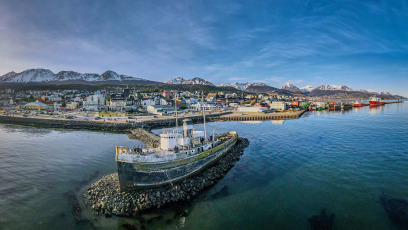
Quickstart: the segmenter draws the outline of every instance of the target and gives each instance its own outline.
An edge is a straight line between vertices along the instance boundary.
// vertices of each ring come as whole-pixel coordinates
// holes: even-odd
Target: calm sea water
[[[334,229],[398,229],[388,218],[378,198],[383,191],[394,197],[408,200],[408,103],[372,108],[365,107],[343,112],[313,112],[305,114],[301,119],[278,122],[227,122],[209,123],[208,128],[215,126],[218,132],[234,130],[251,141],[241,159],[220,182],[192,201],[171,206],[142,216],[147,221],[142,225],[147,229],[309,229],[307,219],[326,208],[329,213],[335,213]],[[79,186],[79,182],[97,170],[102,175],[115,172],[114,149],[116,145],[134,145],[140,142],[128,139],[127,135],[98,132],[55,130],[6,125],[0,125],[0,229],[89,229],[89,224],[76,224],[70,203],[62,194]],[[122,224],[129,223],[141,229],[140,219],[95,216],[89,209],[83,213],[97,228],[112,229],[122,229]],[[178,215],[180,209],[186,212],[187,216]]]

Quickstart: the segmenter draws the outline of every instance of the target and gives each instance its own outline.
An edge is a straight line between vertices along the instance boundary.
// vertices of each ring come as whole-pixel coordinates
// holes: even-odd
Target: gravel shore
[[[207,188],[213,185],[227,173],[234,165],[238,161],[244,150],[249,144],[248,139],[239,137],[235,146],[221,159],[214,165],[206,169],[202,172],[195,176],[187,179],[177,184],[162,186],[162,187],[139,190],[120,191],[119,183],[117,173],[114,173],[103,177],[90,186],[83,195],[87,204],[98,213],[108,216],[114,215],[121,216],[133,216],[149,209],[160,208],[167,204],[191,199]]]

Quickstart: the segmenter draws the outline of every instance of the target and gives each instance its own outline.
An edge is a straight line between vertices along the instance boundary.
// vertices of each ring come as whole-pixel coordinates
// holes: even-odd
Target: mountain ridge
[[[64,83],[69,82],[139,82],[154,83],[156,84],[161,82],[150,81],[146,79],[120,74],[110,70],[108,70],[101,74],[91,73],[81,73],[73,71],[59,71],[58,73],[54,73],[50,70],[46,69],[39,68],[35,69],[28,69],[19,73],[12,71],[1,76],[0,77],[0,83],[18,83],[22,84],[33,83],[41,83],[60,82]]]
[[[289,82],[287,82],[287,83],[283,85],[280,89],[289,91],[293,93],[302,93],[300,89]]]

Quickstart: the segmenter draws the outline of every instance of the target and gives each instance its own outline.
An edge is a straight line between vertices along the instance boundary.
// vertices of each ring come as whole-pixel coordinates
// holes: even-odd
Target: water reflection
[[[376,106],[371,105],[370,104],[369,109],[370,114],[375,115],[379,113],[383,113],[384,111],[385,106],[384,105],[380,105]]]

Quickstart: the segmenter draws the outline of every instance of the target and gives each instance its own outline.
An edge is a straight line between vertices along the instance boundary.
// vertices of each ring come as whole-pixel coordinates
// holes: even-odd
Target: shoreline
[[[125,123],[121,122],[113,122],[76,120],[54,119],[48,118],[28,117],[5,115],[0,115],[0,123],[11,124],[44,128],[71,129],[78,130],[101,131],[106,131],[124,133],[132,129],[143,128],[148,130],[172,127],[176,125],[175,117],[170,118],[149,120],[138,122]],[[226,121],[233,120],[230,118],[235,118],[234,120],[275,120],[298,119],[307,111],[295,111],[293,112],[281,112],[268,114],[254,113],[250,113],[230,112],[215,114],[210,114],[206,115],[206,122],[221,121]],[[195,124],[203,123],[203,118],[200,114],[195,116],[180,117],[179,120],[186,118],[192,119]]]

